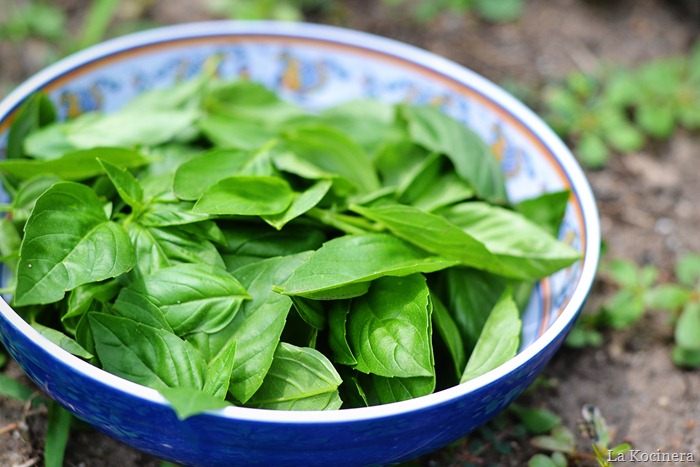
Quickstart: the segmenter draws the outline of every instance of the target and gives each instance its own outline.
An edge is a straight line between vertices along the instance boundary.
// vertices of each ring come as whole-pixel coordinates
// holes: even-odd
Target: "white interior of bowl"
[[[547,191],[569,188],[575,193],[559,236],[584,253],[584,260],[540,283],[524,316],[524,322],[536,323],[523,331],[523,346],[517,356],[495,370],[464,384],[413,400],[368,408],[323,412],[288,412],[230,407],[217,412],[224,417],[281,422],[334,422],[381,417],[431,406],[460,396],[508,375],[550,345],[575,317],[590,289],[598,262],[600,237],[598,216],[593,195],[583,173],[571,153],[556,135],[531,111],[495,84],[452,62],[421,49],[369,34],[326,26],[295,23],[252,22],[211,22],[169,27],[115,39],[67,58],[32,77],[0,103],[0,119],[6,119],[29,94],[40,88],[46,89],[57,103],[66,92],[80,98],[80,93],[96,91],[101,93],[100,111],[112,111],[145,88],[165,86],[197,70],[207,58],[218,54],[222,60],[221,73],[226,77],[246,75],[279,91],[282,96],[311,108],[318,108],[359,97],[378,97],[384,100],[436,103],[447,113],[467,124],[489,143],[502,136],[509,144],[501,155],[508,178],[509,194],[513,200],[525,199]],[[90,377],[100,380],[122,391],[160,403],[166,403],[159,393],[105,372],[69,354],[47,340],[17,315],[5,301],[0,301],[0,312],[15,326],[62,362]],[[268,63],[280,63],[279,57],[283,52],[299,66],[325,66],[326,81],[319,86],[285,86],[279,77],[287,70],[274,66],[258,66],[261,56],[268,56]],[[0,148],[4,145],[8,124],[0,124]],[[186,57],[179,53],[181,46],[192,48]],[[143,44],[157,57],[142,53]],[[543,309],[547,315],[534,317],[527,314],[541,314]],[[254,51],[255,61],[248,57]]]

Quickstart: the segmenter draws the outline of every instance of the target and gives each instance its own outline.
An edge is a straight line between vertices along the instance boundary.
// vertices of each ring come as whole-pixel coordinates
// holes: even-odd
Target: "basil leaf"
[[[432,272],[456,265],[457,261],[430,254],[400,239],[388,234],[365,234],[339,237],[327,242],[296,270],[284,285],[281,293],[315,299],[330,299],[349,298],[360,295],[366,292],[369,282],[377,278],[387,276],[405,276],[420,272]]]
[[[117,279],[100,282],[89,283],[78,286],[69,292],[66,304],[66,308],[61,318],[64,323],[68,319],[81,316],[95,307],[95,302],[102,303],[106,303],[112,300],[120,290],[121,286]]]
[[[372,373],[380,376],[406,378],[421,376],[434,377],[434,364],[432,350],[431,310],[427,285],[424,277],[418,273],[404,277],[386,277],[375,280],[366,295],[353,299],[348,317],[347,328],[348,340],[357,361],[354,369],[366,373]]]
[[[474,349],[468,361],[460,382],[463,383],[491,371],[512,358],[517,354],[521,331],[521,323],[518,308],[507,290],[499,300],[489,315]]]
[[[169,264],[174,264],[178,262],[195,263],[201,263],[224,268],[224,263],[216,247],[213,243],[201,237],[198,232],[193,232],[187,225],[176,226],[156,227],[147,227],[150,235],[168,259]]]
[[[286,147],[302,158],[325,171],[339,175],[352,183],[360,192],[365,193],[377,190],[380,186],[377,175],[373,167],[369,162],[369,158],[360,146],[342,132],[329,127],[319,125],[313,126],[296,128],[285,133],[284,140]]]
[[[205,384],[204,383],[203,391],[216,397],[224,399],[227,395],[233,369],[234,360],[235,356],[236,342],[234,341],[225,347],[212,359],[207,368]]]
[[[234,117],[263,124],[271,128],[279,127],[281,123],[305,114],[304,110],[293,104],[283,100],[273,91],[256,82],[244,80],[214,83],[209,85],[202,99],[204,108],[208,113]]]
[[[300,297],[292,296],[291,298],[295,309],[304,322],[313,328],[319,331],[325,329],[326,321],[326,314],[323,308],[322,302],[307,299]]]
[[[141,293],[129,288],[122,288],[113,305],[112,309],[112,313],[118,316],[131,319],[143,324],[170,332],[174,332],[164,313],[160,308]]]
[[[228,328],[223,333],[226,339],[236,340],[236,355],[229,391],[240,403],[246,403],[260,387],[271,364],[292,303],[290,298],[271,291],[270,284],[284,282],[298,265],[306,259],[308,252],[291,256],[271,258],[242,267],[235,274],[253,298],[245,303]]]
[[[184,420],[194,415],[207,411],[221,409],[232,404],[222,398],[212,395],[206,391],[190,387],[163,387],[158,390],[168,401],[177,415],[178,419]]]
[[[350,311],[351,300],[335,300],[329,304],[328,319],[328,343],[333,355],[334,361],[341,364],[353,366],[357,364],[357,360],[355,357],[348,341],[347,332],[347,318]]]
[[[54,106],[50,99],[43,93],[37,93],[30,96],[21,106],[16,115],[8,134],[6,155],[7,159],[18,159],[26,155],[23,145],[24,140],[28,135],[42,127],[48,125],[56,120],[56,111]]]
[[[233,149],[226,149],[216,148],[196,156],[180,165],[175,172],[173,183],[173,189],[178,198],[189,200],[195,200],[201,197],[207,188],[226,178],[240,174],[246,174],[248,165],[257,157],[255,153]]]
[[[125,289],[142,295],[162,310],[168,323],[176,335],[181,336],[196,332],[213,333],[225,327],[233,320],[243,301],[250,298],[244,287],[232,276],[222,268],[210,265],[185,263],[158,270],[147,276],[141,281],[135,281]]]
[[[448,206],[455,203],[467,200],[475,196],[475,192],[471,186],[454,173],[446,173],[435,180],[427,188],[411,201],[412,205],[421,210],[428,212],[434,211],[440,208]]]
[[[221,180],[206,190],[193,207],[195,212],[217,215],[272,215],[281,213],[289,207],[294,198],[293,191],[285,180],[277,177],[261,176],[235,176]]]
[[[581,258],[581,254],[558,240],[541,228],[534,224],[518,213],[482,202],[467,202],[439,211],[446,219],[462,228],[465,232],[484,244],[497,260],[488,270],[509,277],[527,280],[535,280],[549,275],[573,263]]]
[[[346,102],[324,109],[320,115],[314,117],[323,124],[334,128],[344,133],[355,140],[369,154],[373,154],[383,142],[395,137],[398,130],[394,125],[396,111],[394,105],[374,99],[359,99]]]
[[[192,211],[193,203],[188,201],[178,202],[171,202],[155,201],[149,203],[138,218],[139,224],[150,227],[158,227],[191,224],[208,220],[210,216],[206,214],[196,213]],[[218,234],[209,240],[222,240],[222,235]],[[210,224],[210,228],[213,228],[213,224]]]
[[[202,132],[214,145],[227,148],[234,148],[246,150],[255,150],[262,147],[276,136],[277,132],[259,123],[242,118],[228,116],[212,115],[202,118],[198,123],[199,128]]]
[[[303,214],[318,204],[323,198],[331,187],[332,182],[328,180],[323,180],[317,182],[305,191],[301,193],[294,193],[292,202],[285,211],[275,215],[267,215],[262,217],[267,223],[279,230],[292,220]]]
[[[467,352],[471,353],[477,341],[489,314],[511,282],[500,276],[469,268],[459,267],[439,272],[435,281],[431,286],[445,306],[453,316],[455,323],[458,327]]]
[[[458,327],[451,315],[442,302],[435,294],[431,294],[431,300],[433,307],[433,312],[432,316],[435,329],[445,344],[452,360],[457,378],[459,380],[465,367],[467,360],[467,353]],[[469,288],[472,284],[465,283],[463,288]]]
[[[143,209],[144,196],[142,187],[136,178],[126,169],[115,165],[103,159],[98,159],[98,161],[115,187],[121,199],[129,206],[138,211]]]
[[[386,404],[408,400],[430,394],[435,390],[436,384],[436,380],[434,376],[428,377],[390,378],[374,375],[370,375],[363,388],[373,405]]]
[[[14,195],[12,205],[12,219],[16,222],[23,222],[28,219],[32,211],[39,196],[62,179],[51,175],[41,175],[22,181],[19,185],[17,192]]]
[[[326,238],[323,232],[310,226],[289,224],[285,226],[283,231],[278,231],[265,224],[258,224],[238,222],[238,223],[223,224],[223,231],[226,238],[226,245],[220,249],[223,258],[229,271],[234,271],[240,267],[250,263],[277,256],[291,255],[305,251],[314,250],[320,247]]]
[[[68,181],[79,181],[88,179],[104,173],[105,170],[97,158],[120,167],[139,167],[148,162],[143,155],[135,150],[110,147],[102,147],[92,149],[76,150],[67,152],[56,158],[45,160],[17,159],[5,160],[0,161],[0,171],[23,180],[42,175],[47,176],[52,175]]]
[[[63,182],[55,185],[44,193],[37,201],[31,216],[27,222],[20,252],[14,301],[17,306],[51,303],[62,299],[66,292],[82,284],[99,281],[123,274],[133,267],[136,259],[133,247],[126,232],[122,226],[108,220],[100,201],[92,190],[86,186],[71,182]]]
[[[492,255],[484,245],[458,227],[439,216],[421,211],[411,206],[394,204],[374,207],[351,206],[352,210],[371,220],[375,221],[386,227],[395,235],[429,252],[458,261],[462,264],[479,268],[489,268],[493,260]]]
[[[478,135],[457,121],[442,113],[439,109],[428,106],[402,106],[401,111],[408,124],[408,130],[412,139],[430,150],[444,154],[451,160],[457,173],[472,186],[478,196],[495,203],[504,203],[507,199],[504,176],[498,161]]]
[[[32,323],[32,327],[39,331],[46,338],[64,350],[83,359],[90,359],[93,357],[91,353],[78,344],[75,340],[60,331],[47,327],[35,322],[36,323]]]
[[[274,354],[274,358],[263,383],[246,405],[252,407],[270,409],[293,410],[333,410],[338,409],[343,405],[337,388],[343,381],[329,360],[322,354],[314,349],[298,347],[285,343],[281,341]]]
[[[401,193],[416,179],[418,175],[424,168],[425,161],[431,157],[431,153],[423,147],[418,145],[406,138],[403,138],[398,140],[386,142],[378,151],[376,156],[374,162],[381,177],[383,185],[396,187]]]
[[[126,318],[99,313],[88,313],[88,317],[98,356],[104,369],[116,375],[137,383],[159,390],[169,387],[188,387],[198,389],[202,388],[204,383],[205,363],[198,351],[188,343],[171,333],[161,329],[153,328]]]
[[[569,190],[565,190],[556,192],[546,193],[534,198],[528,199],[514,205],[514,208],[532,222],[548,231],[551,235],[556,237],[565,214],[566,210],[571,194]]]
[[[79,149],[86,149],[101,146],[127,147],[144,146],[154,146],[171,141],[179,137],[194,125],[199,115],[199,111],[194,109],[146,109],[130,110],[126,109],[112,114],[101,115],[99,119],[93,119],[80,125],[75,125],[81,118],[68,123],[61,123],[66,126],[66,138],[70,144]]]

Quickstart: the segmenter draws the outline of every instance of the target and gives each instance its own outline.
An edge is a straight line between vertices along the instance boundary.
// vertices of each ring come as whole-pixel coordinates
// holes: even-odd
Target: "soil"
[[[633,66],[646,60],[689,52],[700,30],[697,2],[649,0],[528,0],[523,16],[513,23],[491,24],[470,15],[444,14],[423,25],[416,22],[406,8],[392,9],[384,2],[373,0],[345,0],[334,2],[333,8],[310,18],[403,40],[446,56],[497,82],[509,81],[535,91],[574,70],[593,72],[604,64]],[[673,332],[665,314],[648,314],[630,329],[606,333],[603,346],[579,350],[563,348],[544,371],[548,385],[528,395],[527,405],[549,408],[561,416],[565,425],[576,433],[584,403],[598,406],[611,428],[615,443],[626,440],[642,452],[692,453],[696,463],[700,455],[700,372],[679,370],[670,360]],[[698,135],[679,132],[668,142],[653,144],[638,153],[615,157],[603,170],[587,172],[599,204],[603,237],[607,251],[605,259],[624,258],[659,268],[661,281],[672,281],[675,261],[688,252],[700,252],[700,237],[697,233],[700,215],[695,203],[700,197],[697,151]],[[495,439],[485,431],[418,461],[421,465],[525,465],[535,451],[527,438],[498,427]],[[40,465],[46,420],[45,411],[28,411],[23,405],[0,397],[0,465]],[[161,461],[137,452],[86,427],[72,432],[65,464],[71,466],[158,466]],[[0,95],[44,65],[52,49],[40,41],[31,40],[18,44],[0,41]],[[211,18],[204,1],[175,0],[125,1],[122,21],[141,17],[157,25]],[[597,282],[584,312],[595,311],[613,290],[602,277]],[[79,20],[88,2],[81,0],[61,0],[74,22]],[[21,371],[11,361],[2,372],[22,379]],[[590,452],[590,442],[578,435],[581,451]],[[577,458],[578,465],[596,465],[591,459]]]

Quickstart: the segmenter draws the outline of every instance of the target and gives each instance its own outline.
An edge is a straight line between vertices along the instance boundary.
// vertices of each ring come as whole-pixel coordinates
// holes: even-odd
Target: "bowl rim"
[[[185,39],[235,35],[317,40],[377,52],[436,72],[470,88],[511,115],[553,154],[570,182],[572,190],[580,203],[585,239],[581,269],[575,289],[555,320],[543,334],[514,357],[498,367],[470,381],[410,400],[375,406],[328,411],[282,411],[231,406],[201,414],[233,420],[290,424],[330,424],[373,420],[425,410],[443,405],[490,385],[516,371],[542,352],[573,324],[592,286],[600,256],[600,221],[594,195],[582,169],[569,149],[543,120],[517,99],[488,79],[453,61],[421,48],[382,36],[336,26],[298,22],[220,20],[164,26],[111,39],[64,58],[38,72],[26,80],[0,102],[0,122],[12,114],[31,93],[73,70],[109,55],[145,46]],[[47,339],[18,315],[4,299],[0,298],[0,312],[8,322],[53,358],[85,376],[131,396],[164,406],[171,406],[158,391],[129,381],[99,368],[69,353]]]

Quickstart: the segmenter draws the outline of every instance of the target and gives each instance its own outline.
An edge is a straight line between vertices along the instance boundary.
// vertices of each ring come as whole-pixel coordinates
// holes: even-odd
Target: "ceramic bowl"
[[[503,409],[533,381],[563,342],[590,290],[599,257],[599,221],[594,198],[583,172],[568,149],[536,115],[505,91],[472,71],[422,49],[370,34],[321,25],[262,22],[214,22],[167,27],[111,40],[62,60],[29,79],[0,103],[0,155],[7,143],[8,129],[19,106],[31,93],[42,89],[57,104],[61,119],[93,109],[110,113],[140,93],[195,76],[210,57],[217,56],[221,77],[248,77],[275,89],[285,98],[313,109],[361,97],[434,104],[474,130],[493,148],[506,173],[508,194],[513,201],[567,188],[572,192],[559,238],[584,254],[581,261],[538,283],[523,317],[522,345],[518,355],[500,367],[467,383],[412,400],[376,407],[325,412],[291,412],[231,407],[179,421],[165,400],[156,391],[113,376],[65,352],[35,331],[4,301],[0,301],[0,336],[8,351],[38,386],[72,413],[115,439],[160,458],[186,465],[375,465],[401,462],[435,450],[471,432]]]

